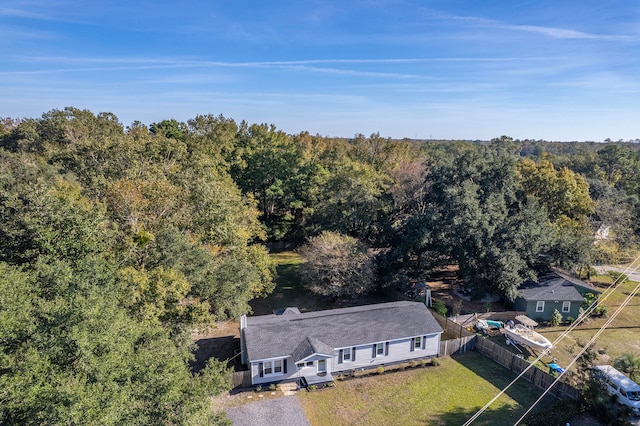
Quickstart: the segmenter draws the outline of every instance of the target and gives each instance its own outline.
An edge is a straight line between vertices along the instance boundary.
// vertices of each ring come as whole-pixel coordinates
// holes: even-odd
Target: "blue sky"
[[[183,122],[200,114],[212,114],[255,123],[269,123],[291,134],[306,130],[313,134],[349,137],[359,133],[398,138],[489,139],[505,135],[520,139],[573,140],[640,139],[640,1],[595,1],[399,1],[389,0],[233,1],[138,1],[0,0],[0,117],[38,117],[46,111],[72,106],[97,112],[114,112],[125,126],[136,120],[148,124],[172,117]]]

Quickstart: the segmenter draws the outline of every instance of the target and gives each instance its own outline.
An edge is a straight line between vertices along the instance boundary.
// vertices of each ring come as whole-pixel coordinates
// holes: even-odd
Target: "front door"
[[[322,359],[317,361],[317,371],[319,374],[322,373],[326,373],[326,360],[324,359]]]

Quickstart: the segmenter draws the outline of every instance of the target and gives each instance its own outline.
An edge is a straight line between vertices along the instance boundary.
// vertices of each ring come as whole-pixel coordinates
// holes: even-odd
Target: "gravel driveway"
[[[232,421],[234,426],[311,426],[306,418],[298,398],[295,396],[284,396],[278,398],[261,400],[254,402],[244,404],[240,406],[227,408],[225,411],[228,417]]]

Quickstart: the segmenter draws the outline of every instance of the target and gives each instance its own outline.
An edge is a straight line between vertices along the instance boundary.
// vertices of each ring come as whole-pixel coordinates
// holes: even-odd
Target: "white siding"
[[[265,361],[255,361],[250,364],[253,385],[291,380],[306,375],[317,375],[317,359],[326,359],[327,371],[331,373],[366,368],[372,368],[380,365],[398,363],[418,358],[433,357],[438,356],[441,333],[437,333],[424,336],[424,349],[411,350],[412,338],[408,338],[389,342],[388,355],[373,357],[373,343],[356,347],[355,356],[355,361],[350,361],[338,363],[338,357],[329,358],[319,355],[315,355],[303,361],[316,361],[313,367],[304,367],[299,370],[291,357],[286,358],[287,364],[287,373],[260,377],[259,364]]]
[[[260,377],[260,373],[259,364],[265,361],[260,361],[252,362],[250,366],[251,370],[252,382],[255,385],[265,383],[269,383],[283,381],[288,379],[297,378],[297,370],[295,365],[291,357],[286,358],[287,366],[287,373],[284,373],[284,367],[283,369],[283,373],[279,374],[274,374],[266,376]]]
[[[440,340],[440,334],[435,334],[427,335],[425,339],[425,348],[411,351],[411,347],[412,339],[410,338],[389,342],[388,356],[379,356],[373,357],[373,344],[356,347],[356,352],[355,361],[339,363],[336,357],[333,361],[333,368],[330,372],[347,371],[354,369],[369,368],[379,365],[397,363],[417,358],[430,357],[438,356]]]

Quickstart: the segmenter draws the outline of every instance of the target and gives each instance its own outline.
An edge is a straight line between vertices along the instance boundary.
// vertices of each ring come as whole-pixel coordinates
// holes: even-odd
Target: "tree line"
[[[615,261],[639,240],[640,155],[633,144],[560,144],[499,138],[489,142],[394,140],[377,135],[338,138],[302,133],[289,135],[272,125],[240,123],[224,116],[200,115],[183,123],[170,119],[148,125],[136,121],[125,128],[113,114],[69,108],[47,112],[38,118],[0,120],[0,342],[0,423],[217,423],[225,420],[213,413],[206,397],[226,387],[224,366],[214,360],[200,375],[189,371],[191,348],[187,334],[195,326],[248,313],[250,300],[267,294],[274,288],[275,267],[268,255],[268,245],[284,241],[297,245],[310,261],[306,272],[316,292],[337,296],[366,292],[405,280],[420,279],[442,265],[455,263],[468,291],[479,296],[490,290],[512,300],[520,283],[551,263],[580,272],[597,260]],[[594,245],[594,235],[600,227],[609,229],[608,237]]]

